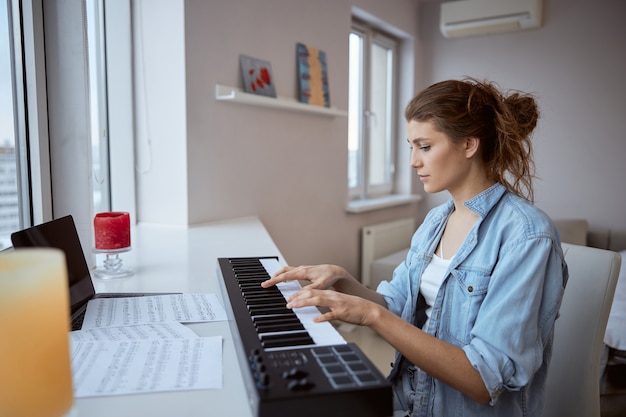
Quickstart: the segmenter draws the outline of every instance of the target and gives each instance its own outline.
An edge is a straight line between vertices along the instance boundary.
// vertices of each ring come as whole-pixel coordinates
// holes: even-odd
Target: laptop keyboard
[[[85,317],[85,310],[83,310],[83,311],[71,320],[71,329],[72,331],[76,330],[80,330],[82,327],[83,322]]]

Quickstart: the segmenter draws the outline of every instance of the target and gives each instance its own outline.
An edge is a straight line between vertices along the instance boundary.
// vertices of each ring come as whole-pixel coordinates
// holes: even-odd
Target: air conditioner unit
[[[445,38],[455,38],[515,31],[540,27],[542,23],[542,0],[460,0],[441,3],[440,16],[440,30]]]

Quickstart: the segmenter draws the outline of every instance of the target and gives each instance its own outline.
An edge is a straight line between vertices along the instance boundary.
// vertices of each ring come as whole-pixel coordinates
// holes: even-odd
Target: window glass
[[[106,95],[106,80],[104,22],[103,4],[101,0],[88,0],[87,5],[87,31],[89,74],[91,145],[92,145],[94,208],[95,212],[109,211],[111,206],[110,201],[110,189],[109,158]]]
[[[353,26],[350,37],[348,133],[349,137],[348,185],[351,199],[362,200],[391,194],[394,189],[394,160],[395,156],[394,133],[394,104],[396,100],[394,87],[396,75],[395,56],[397,41],[388,36],[378,33],[377,29],[362,23],[357,23]]]
[[[16,120],[14,108],[14,74],[12,62],[12,51],[8,0],[0,0],[0,250],[11,245],[10,240],[10,234],[20,228],[19,181],[18,160],[16,150]]]
[[[350,34],[349,78],[349,111],[348,109],[349,136],[348,145],[349,149],[348,178],[349,187],[353,188],[357,187],[361,181],[361,140],[362,110],[362,72],[361,63],[363,59],[363,35],[354,32]]]
[[[369,125],[370,132],[369,161],[369,186],[376,186],[384,185],[390,183],[390,152],[391,140],[389,128],[391,122],[390,118],[391,94],[390,84],[391,80],[391,50],[383,45],[373,44],[371,50],[370,104],[371,118]]]

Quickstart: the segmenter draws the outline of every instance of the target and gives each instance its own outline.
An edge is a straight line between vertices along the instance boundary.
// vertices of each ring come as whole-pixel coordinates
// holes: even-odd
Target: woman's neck
[[[479,182],[472,182],[471,184],[467,184],[461,189],[453,191],[450,191],[456,211],[462,212],[467,209],[464,203],[468,201],[484,191],[488,189],[494,185],[496,181],[486,179]]]

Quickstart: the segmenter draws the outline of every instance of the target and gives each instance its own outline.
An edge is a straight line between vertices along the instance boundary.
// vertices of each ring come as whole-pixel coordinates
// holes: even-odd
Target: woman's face
[[[470,161],[465,145],[454,145],[447,135],[437,130],[432,122],[420,122],[412,120],[407,123],[408,138],[407,139],[411,147],[411,166],[416,169],[419,178],[424,185],[425,192],[434,193],[446,190],[453,194],[464,186],[469,179]]]

